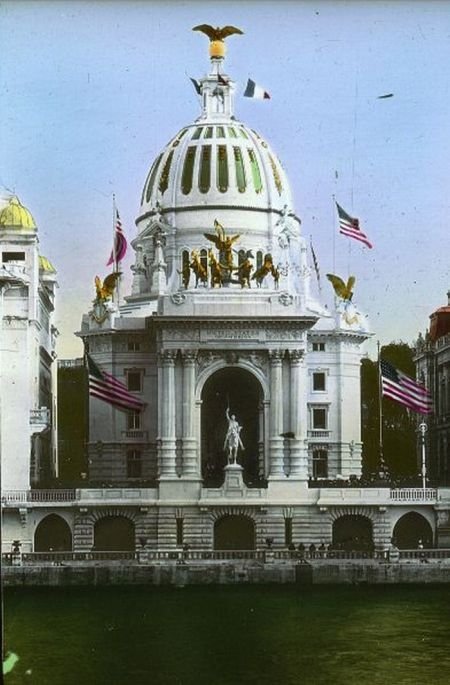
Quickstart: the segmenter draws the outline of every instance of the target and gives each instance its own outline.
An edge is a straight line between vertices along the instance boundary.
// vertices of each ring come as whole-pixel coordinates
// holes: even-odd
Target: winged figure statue
[[[219,259],[223,267],[229,270],[233,269],[232,245],[239,239],[241,234],[237,234],[233,236],[227,236],[224,228],[216,219],[214,223],[216,234],[206,233],[203,235],[209,240],[214,243],[219,252]]]
[[[217,41],[223,42],[224,39],[229,36],[235,34],[243,34],[243,31],[236,27],[228,25],[221,28],[212,26],[207,24],[202,24],[192,28],[193,31],[199,31],[207,35],[210,40],[210,42]]]
[[[106,277],[103,282],[97,275],[95,278],[95,286],[96,290],[97,300],[102,300],[104,301],[112,298],[117,282],[121,275],[121,272],[113,272]]]
[[[354,276],[350,276],[346,284],[339,276],[332,274],[325,274],[332,285],[336,295],[345,301],[351,301],[353,294],[353,289],[356,280]]]

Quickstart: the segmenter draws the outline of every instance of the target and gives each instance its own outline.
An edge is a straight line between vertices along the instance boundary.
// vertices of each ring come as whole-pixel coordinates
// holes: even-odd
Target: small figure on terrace
[[[228,463],[237,463],[237,455],[239,446],[243,450],[245,449],[242,442],[240,435],[242,428],[239,424],[234,414],[230,416],[229,409],[228,407],[226,410],[226,417],[228,421],[228,427],[224,443],[224,450],[228,448]]]

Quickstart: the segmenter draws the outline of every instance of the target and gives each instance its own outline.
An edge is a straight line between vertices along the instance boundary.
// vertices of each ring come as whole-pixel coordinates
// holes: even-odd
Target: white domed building
[[[138,235],[131,243],[135,253],[132,288],[121,307],[97,302],[84,318],[80,334],[94,363],[120,380],[145,404],[142,410],[125,413],[96,398],[90,398],[89,475],[92,484],[117,486],[116,510],[106,510],[113,538],[114,517],[132,516],[135,534],[145,538],[149,545],[167,550],[184,543],[199,549],[255,549],[264,544],[267,535],[284,546],[285,534],[298,540],[299,532],[309,522],[308,538],[330,540],[333,519],[320,513],[307,480],[361,475],[360,410],[360,347],[370,334],[358,319],[347,324],[341,314],[331,314],[310,295],[306,244],[283,165],[263,137],[234,116],[235,83],[223,70],[224,58],[212,50],[210,73],[198,82],[203,111],[197,120],[181,129],[157,156],[144,183],[137,223]],[[101,514],[94,512],[79,525],[90,532],[86,544],[99,546],[95,539],[96,521]],[[126,514],[125,489],[135,486],[141,508]],[[235,431],[236,449],[228,436]]]

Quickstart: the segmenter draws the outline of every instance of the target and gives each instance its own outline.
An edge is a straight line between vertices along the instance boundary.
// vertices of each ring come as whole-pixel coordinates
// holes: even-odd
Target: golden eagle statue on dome
[[[223,58],[225,55],[225,46],[224,39],[234,34],[242,35],[244,32],[238,28],[230,25],[225,26],[221,28],[212,26],[207,24],[202,24],[192,28],[192,30],[204,33],[210,39],[210,57],[215,58]]]

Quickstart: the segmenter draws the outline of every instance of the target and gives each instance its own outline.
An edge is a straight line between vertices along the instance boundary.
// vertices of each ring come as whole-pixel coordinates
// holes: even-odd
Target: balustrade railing
[[[96,551],[76,552],[72,551],[58,552],[40,552],[16,553],[12,552],[2,553],[2,562],[6,566],[16,563],[20,565],[44,564],[61,565],[79,562],[115,562],[134,561],[144,563],[177,563],[219,561],[255,561],[264,562],[269,560],[277,562],[306,562],[327,561],[331,562],[348,561],[375,561],[384,562],[397,560],[407,562],[424,562],[450,559],[450,549],[399,550],[395,549],[370,551],[318,550],[314,552],[292,550],[215,550],[211,551],[201,550],[143,550],[137,551]]]
[[[77,494],[75,489],[49,489],[47,490],[28,490],[6,491],[2,492],[1,499],[3,504],[9,504],[33,502],[53,503],[54,502],[69,502],[77,500]]]
[[[435,501],[437,498],[437,489],[433,488],[400,488],[396,489],[391,489],[390,494],[390,499],[393,501],[412,502]]]

